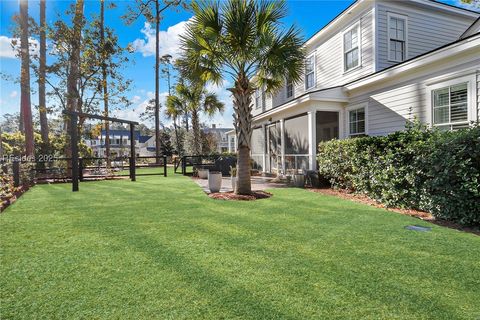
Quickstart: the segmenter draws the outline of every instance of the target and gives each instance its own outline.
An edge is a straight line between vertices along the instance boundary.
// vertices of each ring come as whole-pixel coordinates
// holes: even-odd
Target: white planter
[[[209,169],[205,169],[202,168],[198,169],[198,177],[201,179],[207,179],[209,174]]]
[[[222,173],[220,172],[213,171],[208,173],[208,183],[210,191],[213,193],[219,192],[221,188],[222,180]]]
[[[236,183],[237,179],[236,176],[231,176],[231,179],[232,189],[235,193],[236,189]]]
[[[303,188],[305,183],[305,176],[302,174],[294,174],[293,177],[293,183],[295,187],[298,187]]]

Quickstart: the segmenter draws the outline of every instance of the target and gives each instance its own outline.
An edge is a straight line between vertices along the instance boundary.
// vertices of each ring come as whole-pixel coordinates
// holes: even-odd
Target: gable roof
[[[460,37],[460,39],[463,39],[476,33],[480,32],[480,16],[476,21],[472,23],[472,24]]]
[[[152,136],[144,135],[140,135],[139,138],[139,143],[143,143],[147,142],[151,137],[152,139]]]

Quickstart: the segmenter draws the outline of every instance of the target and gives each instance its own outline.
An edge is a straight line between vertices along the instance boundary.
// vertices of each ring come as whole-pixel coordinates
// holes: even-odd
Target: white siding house
[[[407,121],[417,118],[424,123],[444,129],[454,129],[468,126],[470,122],[479,120],[480,108],[480,54],[479,13],[428,0],[390,1],[379,0],[373,1],[360,0],[354,3],[304,44],[307,54],[303,81],[293,84],[287,81],[284,88],[272,96],[265,95],[261,90],[255,93],[253,111],[254,117],[251,154],[255,166],[266,172],[288,173],[294,170],[312,170],[316,168],[316,154],[318,142],[337,138],[341,139],[362,135],[384,135],[404,129]]]

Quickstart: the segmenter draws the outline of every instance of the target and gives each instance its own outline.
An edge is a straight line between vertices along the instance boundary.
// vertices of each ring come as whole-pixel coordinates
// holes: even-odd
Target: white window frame
[[[391,12],[387,12],[387,60],[391,62],[402,62],[408,60],[408,16]],[[394,18],[404,20],[404,28],[405,36],[404,45],[405,43],[404,52],[404,58],[403,60],[399,60],[391,59],[390,57],[391,41],[390,34],[390,30],[391,18]],[[392,40],[397,40],[398,42],[397,38]]]
[[[305,90],[306,90],[317,87],[316,86],[316,56],[314,51],[313,53],[312,53],[306,57],[306,60],[311,59],[309,58],[313,57],[313,85],[309,87],[308,88],[307,75],[306,71],[305,73],[304,81],[305,83]]]
[[[361,26],[360,21],[357,21],[357,22],[353,24],[342,32],[342,61],[344,73],[347,73],[360,68],[362,67],[362,49],[361,30]],[[346,56],[347,52],[345,50],[345,34],[355,28],[357,28],[358,50],[358,65],[353,67],[349,69],[347,69],[346,62]]]
[[[255,92],[255,109],[260,109],[261,105],[261,93],[260,89],[256,89]]]
[[[294,95],[294,86],[292,81],[287,77],[285,80],[286,96],[287,99],[289,99],[293,97]],[[291,86],[291,95],[289,95],[289,86]]]
[[[452,123],[438,124],[434,125],[433,112],[433,106],[434,100],[433,95],[435,90],[453,86],[464,83],[467,83],[467,120],[468,124],[477,121],[477,100],[476,75],[477,74],[473,73],[468,75],[462,76],[457,76],[456,78],[444,79],[442,82],[441,80],[434,83],[427,84],[427,90],[426,94],[427,100],[427,120],[430,127],[454,125],[457,124],[462,124],[462,122]]]
[[[347,137],[354,137],[364,135],[368,135],[369,130],[368,121],[368,116],[369,118],[368,111],[368,104],[367,102],[359,104],[350,106],[346,108],[345,124],[346,126]],[[365,129],[363,133],[356,133],[352,134],[350,131],[350,111],[354,111],[359,109],[364,109],[365,115]]]

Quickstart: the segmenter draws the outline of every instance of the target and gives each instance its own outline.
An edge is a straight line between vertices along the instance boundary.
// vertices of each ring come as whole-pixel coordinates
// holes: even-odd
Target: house
[[[278,173],[288,173],[294,170],[316,170],[317,146],[319,142],[337,138],[341,139],[365,135],[385,135],[404,128],[407,121],[417,118],[423,123],[442,129],[453,130],[467,126],[470,122],[479,120],[480,100],[480,13],[434,1],[424,0],[394,1],[377,0],[373,1],[360,0],[355,2],[304,43],[304,47],[307,52],[303,80],[295,84],[287,79],[284,88],[272,96],[268,95],[262,90],[258,90],[254,96],[251,156],[255,166],[265,172]]]
[[[202,131],[207,134],[211,134],[216,137],[217,145],[217,152],[220,153],[224,153],[229,152],[229,141],[226,133],[232,131],[232,128],[219,128],[214,124],[212,124],[211,127],[202,129],[204,130]]]
[[[112,157],[126,157],[130,156],[130,130],[114,129],[109,130],[110,144],[110,153]],[[150,156],[155,154],[155,143],[153,137],[141,135],[139,131],[134,131],[136,156]],[[92,139],[87,139],[86,143],[92,150],[95,157],[106,157],[106,148],[105,144],[106,136],[106,131],[102,130],[100,135]],[[154,144],[152,146],[152,139]],[[151,148],[153,146],[153,151]]]

